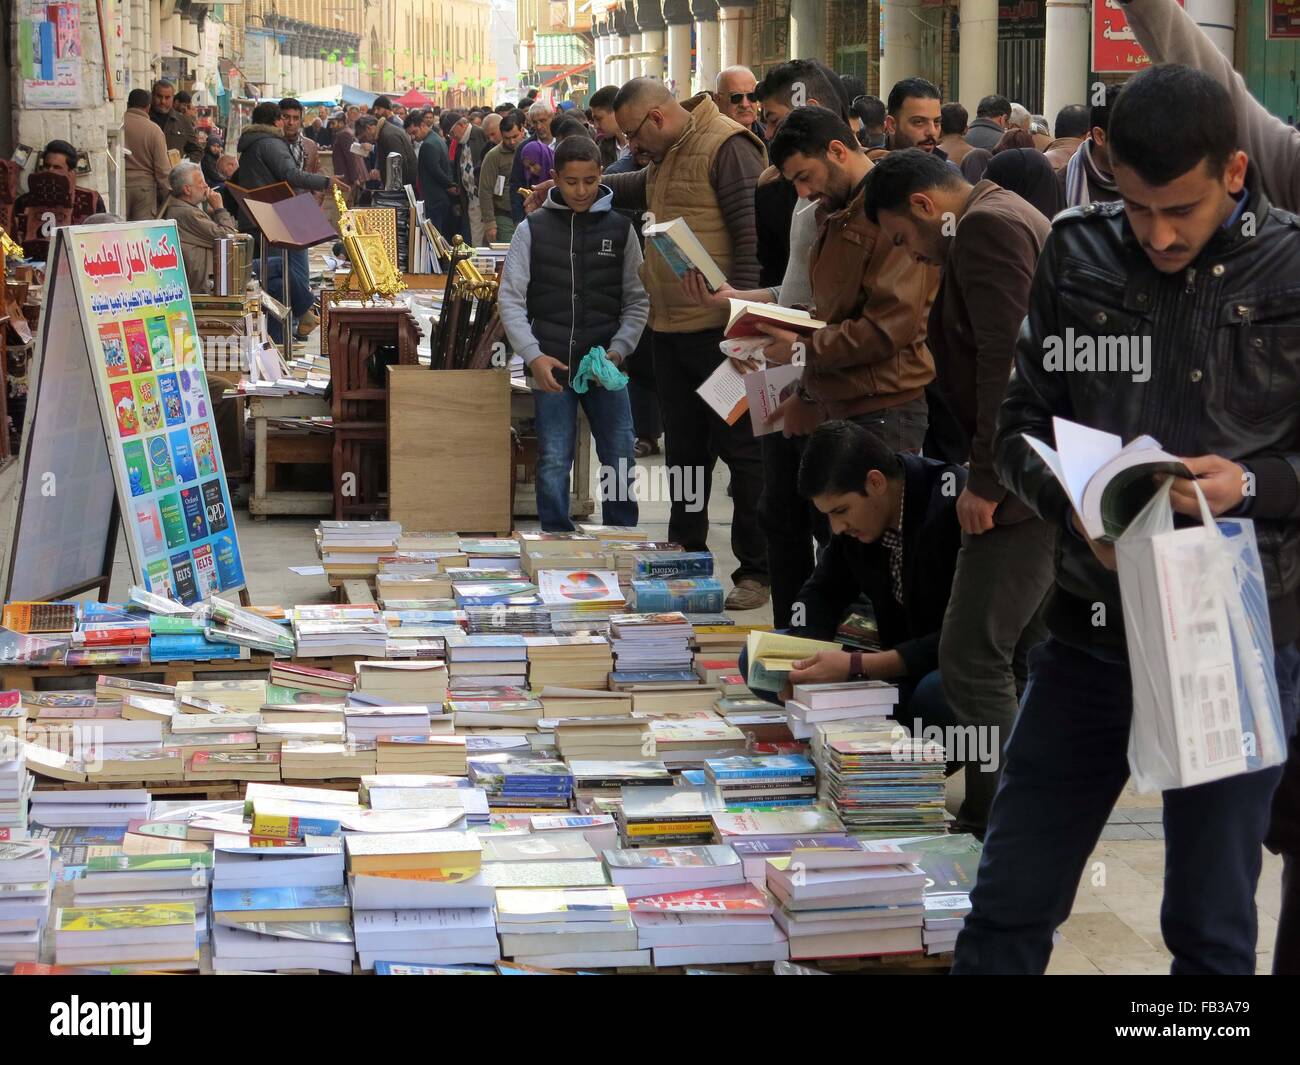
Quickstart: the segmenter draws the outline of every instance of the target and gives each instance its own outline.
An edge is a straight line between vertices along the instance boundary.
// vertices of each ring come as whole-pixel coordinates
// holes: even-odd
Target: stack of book
[[[833,811],[821,805],[815,807],[778,810],[761,810],[731,811],[714,814],[715,842],[731,845],[738,850],[741,843],[752,841],[770,841],[788,837],[807,838],[819,841],[831,837],[845,836],[845,827]]]
[[[54,854],[49,839],[24,839],[13,841],[0,841],[0,963],[34,962],[39,960],[41,935],[47,920],[52,894],[52,879],[54,872]]]
[[[632,582],[653,580],[671,580],[709,578],[714,576],[714,559],[709,551],[656,551],[633,551],[627,574]]]
[[[516,579],[497,581],[461,581],[451,584],[455,605],[460,609],[487,608],[498,606],[527,606],[540,604],[537,587],[528,581]]]
[[[643,537],[637,539],[628,537],[623,539],[607,541],[606,547],[612,556],[614,567],[624,587],[629,587],[636,574],[637,559],[646,559],[665,554],[680,554],[682,550],[681,545],[669,542],[647,540]]]
[[[528,656],[524,638],[518,635],[469,635],[458,637],[448,637],[446,642],[449,679],[449,687],[459,693],[473,689],[507,686],[523,687],[527,684]]]
[[[734,620],[724,613],[713,613],[709,614],[691,613],[688,617],[695,631],[694,646],[699,654],[707,657],[738,656],[740,651],[745,648],[750,631],[770,630],[770,626],[737,625]]]
[[[781,904],[774,917],[788,937],[791,959],[887,955],[918,952],[922,949],[923,893],[927,874],[913,861],[918,856],[889,842],[880,841],[845,847],[796,848],[790,856],[767,860],[767,887]]]
[[[376,773],[381,774],[427,774],[462,777],[468,775],[466,737],[451,735],[379,735],[376,741]]]
[[[192,756],[185,768],[184,779],[194,781],[211,780],[257,782],[275,782],[281,779],[281,755],[278,749],[249,751],[199,751]]]
[[[452,695],[446,704],[458,727],[478,729],[535,729],[544,714],[543,702],[531,697],[523,689],[483,689]]]
[[[748,756],[737,755],[721,759],[706,759],[704,765],[707,780],[718,788],[728,806],[793,806],[812,805],[816,800],[816,769],[812,762],[803,755]]]
[[[542,603],[550,610],[552,627],[555,635],[566,635],[588,630],[602,630],[613,615],[623,612],[627,604],[616,573],[611,570],[584,570],[542,569],[537,574],[538,589]]]
[[[318,530],[318,545],[326,574],[333,578],[368,578],[376,575],[379,556],[393,554],[397,549],[402,530],[399,522],[355,521],[321,521]]]
[[[559,721],[572,718],[590,719],[611,717],[616,718],[631,717],[633,713],[633,699],[632,694],[591,689],[550,686],[541,689],[540,698],[543,708],[543,719],[549,721]]]
[[[358,687],[359,676],[306,666],[291,662],[277,660],[272,663],[269,675],[269,684],[276,687],[328,696],[345,696]]]
[[[603,635],[583,636],[529,636],[525,638],[528,661],[528,684],[534,690],[540,690],[549,686],[597,690],[606,689],[609,674],[614,667],[610,645]]]
[[[487,793],[489,805],[495,808],[512,808],[529,810],[568,809],[573,786],[572,773],[564,762],[541,758],[526,758],[507,756],[469,757],[469,779]]]
[[[632,581],[632,596],[635,609],[643,613],[678,611],[689,613],[718,613],[723,611],[725,596],[721,582],[714,577],[698,577],[663,580],[649,579]]]
[[[192,617],[205,625],[204,634],[207,640],[240,648],[247,652],[254,651],[280,656],[291,656],[296,652],[292,633],[283,621],[282,612],[277,607],[274,613],[279,620],[272,620],[266,612],[247,609],[213,595],[209,600],[195,607]]]
[[[794,685],[791,698],[785,703],[790,731],[797,739],[811,739],[814,725],[833,721],[889,718],[898,702],[899,694],[896,686],[883,681],[867,681]]]
[[[788,948],[783,935],[773,922],[774,903],[770,895],[749,882],[716,887],[697,887],[662,894],[641,896],[629,900],[640,946],[652,948],[655,966],[710,964],[731,962],[778,961],[788,958]]]
[[[248,656],[244,649],[233,642],[208,639],[206,622],[191,615],[152,615],[147,622],[149,629],[148,653],[150,662],[161,663],[175,661],[203,661],[227,659],[239,659]]]
[[[892,742],[841,740],[830,743],[825,764],[826,793],[843,823],[859,836],[888,837],[943,832],[945,823],[945,753],[942,744],[911,739]]]
[[[540,532],[516,532],[516,538],[520,546],[520,560],[523,573],[531,578],[535,577],[539,570],[565,568],[577,569],[586,568],[604,569],[608,560],[608,551],[604,542],[592,535],[581,532],[554,533]]]
[[[441,705],[446,697],[448,682],[446,665],[439,661],[357,661],[356,692],[397,703]]]
[[[648,721],[628,716],[604,716],[596,718],[569,718],[555,722],[554,737],[560,756],[567,761],[580,760],[615,761],[653,758],[655,754],[655,740]]]
[[[293,624],[299,657],[323,657],[339,655],[354,655],[368,657],[381,657],[385,654],[388,628],[376,606],[348,606],[315,605],[294,607]]]
[[[28,817],[27,812],[29,796],[34,784],[34,777],[27,771],[25,745],[0,734],[0,842],[25,838],[27,834]]]
[[[502,955],[543,968],[597,968],[651,965],[651,951],[637,949],[638,937],[623,890],[616,887],[562,887],[551,890],[498,888],[496,896],[497,921]]]
[[[395,825],[398,821],[415,825],[417,830],[440,831],[444,829],[458,830],[488,823],[490,814],[486,793],[480,788],[467,786],[465,779],[439,775],[389,774],[375,777],[366,791],[371,810],[377,814],[402,815],[383,819]],[[374,829],[378,831],[397,831],[396,827]]]
[[[925,872],[923,939],[927,955],[951,952],[970,912],[970,893],[974,886],[982,851],[982,844],[975,836],[968,834],[953,834],[896,839],[891,842],[916,855],[916,862]]]
[[[231,711],[243,711],[256,714],[267,700],[267,683],[263,680],[197,680],[179,682],[173,690],[178,707],[182,707],[188,703],[211,712],[216,712],[215,706]],[[196,705],[192,700],[201,700]]]
[[[747,750],[748,742],[743,731],[716,718],[709,719],[651,719],[650,726],[656,742],[656,756],[670,767],[702,767],[707,760],[726,758],[742,754]]]
[[[580,809],[596,798],[620,799],[623,787],[659,787],[672,788],[676,782],[661,760],[569,760],[569,765],[574,777],[575,798]]]
[[[110,826],[127,826],[131,821],[148,819],[150,804],[150,793],[144,789],[100,789],[102,790],[70,791],[36,790],[31,793],[30,821],[51,828],[71,826],[103,827]]]
[[[518,573],[522,573],[520,547],[518,541],[512,538],[468,538],[462,537],[459,542],[460,551],[465,555],[467,565],[482,568],[502,568]]]
[[[358,779],[376,772],[376,751],[373,743],[314,743],[298,741],[286,741],[281,748],[281,779],[286,780]]]
[[[150,651],[151,637],[150,620],[146,611],[131,604],[111,604],[87,603],[81,605],[79,623],[73,634],[67,660],[69,666],[138,665],[145,661]]]
[[[409,705],[386,704],[382,705],[350,705],[345,708],[345,727],[349,741],[358,744],[371,744],[381,735],[402,736],[428,736],[430,732],[430,718],[429,707],[423,704]]]
[[[608,869],[611,883],[621,886],[629,899],[713,887],[744,884],[745,878],[741,861],[731,846],[699,845],[695,846],[681,846],[610,849],[603,852],[603,859]]]
[[[348,870],[353,899],[353,918],[361,969],[373,970],[378,962],[433,964],[491,963],[500,958],[492,912],[493,890],[481,880],[482,847],[476,835],[468,832],[351,834],[347,840]]]
[[[291,741],[314,743],[343,743],[346,739],[345,727],[342,721],[290,721],[284,722],[278,721],[259,724],[256,731],[258,750],[279,755],[283,743]]]
[[[534,833],[545,833],[555,836],[573,833],[581,835],[597,854],[617,846],[619,833],[613,815],[581,815],[561,814],[557,815],[528,815],[528,827]]]
[[[192,903],[160,903],[114,907],[59,907],[55,917],[55,962],[61,966],[111,966],[120,971],[174,971],[197,970],[199,961],[195,907]]]
[[[683,614],[678,611],[652,614],[620,614],[610,618],[610,633],[616,672],[621,673],[647,671],[670,671],[674,673],[691,669],[693,657],[691,647],[694,633],[691,625]]]
[[[620,831],[620,839],[623,847],[650,847],[714,843],[713,816],[726,808],[722,798],[715,788],[686,786],[673,788],[637,786],[622,788],[621,803],[616,813]]]
[[[194,906],[198,942],[207,941],[207,897],[213,863],[213,852],[204,850],[181,853],[148,853],[104,855],[88,858],[81,875],[71,883],[77,907],[118,907],[160,903],[188,903]]]
[[[552,633],[551,611],[539,601],[535,603],[467,607],[464,612],[469,633],[486,635],[501,634],[532,635],[548,635]]]
[[[796,848],[855,848],[861,846],[856,838],[846,833],[817,833],[804,836],[768,836],[744,838],[731,837],[729,844],[740,858],[746,880],[759,887],[765,887],[767,874],[767,861],[772,858],[789,857]]]

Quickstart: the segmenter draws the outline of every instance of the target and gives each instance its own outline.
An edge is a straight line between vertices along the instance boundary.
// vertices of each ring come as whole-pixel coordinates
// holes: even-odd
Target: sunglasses
[[[752,92],[735,92],[730,94],[729,98],[731,105],[739,105],[743,100],[747,100],[752,103],[758,103],[758,97],[756,91]]]

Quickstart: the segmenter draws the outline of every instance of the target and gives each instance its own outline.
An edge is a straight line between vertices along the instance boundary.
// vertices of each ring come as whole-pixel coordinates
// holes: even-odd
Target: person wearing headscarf
[[[1043,153],[1031,148],[1018,148],[997,153],[988,164],[983,177],[995,182],[1003,188],[1017,193],[1050,220],[1064,207],[1062,186]]]
[[[982,179],[992,157],[990,150],[979,148],[972,148],[964,157],[959,165],[964,178],[972,184],[976,184]]]
[[[554,162],[554,148],[540,140],[533,140],[526,143],[521,150],[524,173],[524,181],[529,187],[551,179],[551,173]]]

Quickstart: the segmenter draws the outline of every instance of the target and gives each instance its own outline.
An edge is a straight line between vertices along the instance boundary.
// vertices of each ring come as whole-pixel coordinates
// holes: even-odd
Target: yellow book
[[[769,632],[754,631],[749,634],[746,643],[749,670],[746,682],[750,688],[778,691],[784,686],[790,668],[768,668],[765,663],[770,661],[775,665],[787,661],[792,662],[811,657],[820,652],[840,651],[840,647],[835,643]]]
[[[124,906],[76,908],[70,907],[58,909],[57,928],[59,932],[92,932],[123,929],[138,929],[195,923],[195,909],[193,903],[165,903]]]
[[[714,826],[711,820],[659,824],[655,823],[635,824],[626,825],[626,833],[628,837],[641,836],[670,835],[690,835],[708,833],[713,831]]]

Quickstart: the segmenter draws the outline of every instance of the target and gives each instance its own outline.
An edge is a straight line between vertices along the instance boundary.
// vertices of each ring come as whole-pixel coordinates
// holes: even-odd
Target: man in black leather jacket
[[[1241,150],[1229,94],[1208,75],[1181,66],[1146,69],[1125,86],[1112,113],[1110,141],[1122,203],[1092,205],[1059,215],[1038,264],[995,445],[1002,481],[1045,520],[1061,529],[1056,580],[1047,615],[1051,638],[1031,656],[1029,685],[1009,743],[967,924],[957,944],[954,973],[1043,972],[1050,956],[1053,932],[1069,915],[1080,876],[1126,781],[1132,694],[1113,547],[1086,539],[1063,490],[1022,436],[1053,441],[1052,417],[1059,416],[1130,439],[1146,432],[1187,463],[1215,513],[1253,518],[1268,590],[1277,676],[1287,731],[1294,727],[1298,675],[1296,589],[1300,573],[1300,222],[1268,204]],[[1249,973],[1254,971],[1257,927],[1254,899],[1271,799],[1282,770],[1271,768],[1163,793],[1166,863],[1161,925],[1174,973]],[[1060,369],[1047,352],[1084,334],[1106,343],[1114,369]],[[1193,485],[1180,479],[1171,494],[1177,513],[1198,514]]]

